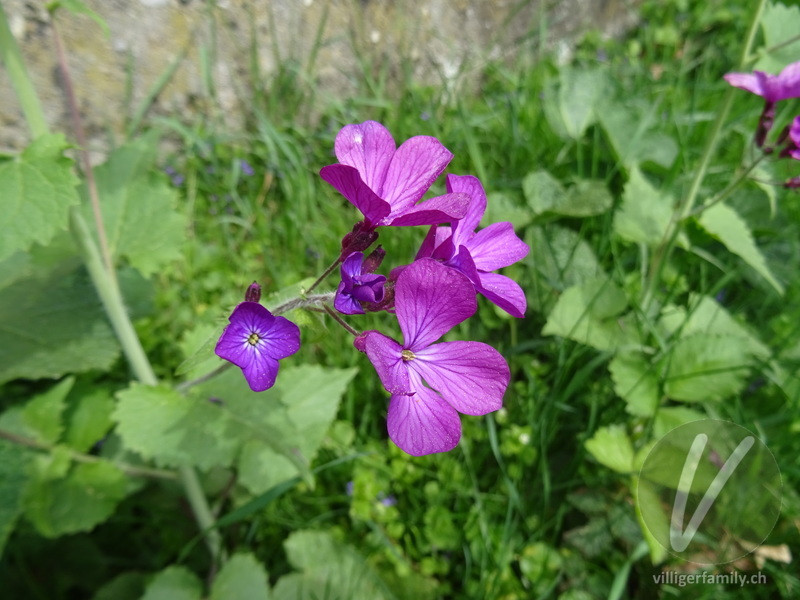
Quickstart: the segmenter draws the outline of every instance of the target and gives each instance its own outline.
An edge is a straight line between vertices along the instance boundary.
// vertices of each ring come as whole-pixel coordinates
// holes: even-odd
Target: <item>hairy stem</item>
[[[305,292],[307,294],[314,290],[322,281],[336,269],[340,262],[338,257],[319,277]]]

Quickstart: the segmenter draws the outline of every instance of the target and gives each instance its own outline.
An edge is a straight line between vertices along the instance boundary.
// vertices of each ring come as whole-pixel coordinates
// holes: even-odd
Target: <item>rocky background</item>
[[[93,151],[100,157],[111,141],[122,134],[131,117],[158,90],[148,114],[167,114],[188,119],[212,106],[235,128],[239,126],[237,106],[248,98],[255,77],[268,81],[279,65],[291,64],[315,90],[315,103],[353,95],[366,69],[385,69],[389,76],[412,76],[422,82],[475,87],[469,76],[488,59],[523,59],[546,47],[568,55],[570,44],[589,28],[598,29],[605,35],[617,35],[636,24],[635,0],[272,0],[83,0],[108,24],[108,32],[89,17],[60,10],[56,20],[65,44],[73,80]],[[43,0],[0,0],[53,128],[69,130],[54,49],[51,21]],[[0,152],[23,148],[30,136],[4,70],[0,67]],[[157,82],[168,79],[162,88]]]

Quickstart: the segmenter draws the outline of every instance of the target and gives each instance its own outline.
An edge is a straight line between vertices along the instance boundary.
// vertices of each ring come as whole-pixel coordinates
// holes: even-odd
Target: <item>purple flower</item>
[[[384,126],[374,121],[365,121],[364,123],[347,125],[340,130],[335,141],[335,151],[339,164],[325,166],[320,173],[321,177],[335,188],[363,213],[365,219],[362,233],[373,230],[379,226],[398,226],[429,225],[463,217],[470,199],[465,195],[449,193],[417,204],[454,156],[436,138],[428,136],[414,136],[397,148],[394,139]]]
[[[479,180],[473,176],[447,175],[447,191],[470,194],[471,202],[463,219],[453,221],[452,227],[433,225],[422,244],[416,258],[431,257],[441,261],[465,274],[473,284],[476,291],[513,316],[523,318],[527,306],[525,294],[519,285],[508,277],[491,272],[521,260],[529,253],[529,246],[516,236],[512,224],[508,222],[494,223],[476,233],[475,229],[481,221],[487,206],[486,194]]]
[[[214,350],[217,355],[241,368],[252,391],[263,391],[273,386],[279,369],[278,360],[289,356],[297,352],[300,346],[300,331],[296,325],[284,317],[272,315],[266,308],[255,302],[244,301],[237,306],[229,318],[230,324],[226,327]]]
[[[724,76],[725,80],[733,86],[750,92],[763,97],[769,103],[775,103],[782,100],[800,97],[800,62],[796,62],[786,66],[777,76],[760,71],[755,71],[751,73],[729,73]]]
[[[414,262],[401,273],[396,284],[396,312],[404,340],[401,344],[374,330],[366,332],[355,343],[363,349],[374,366],[386,390],[391,393],[387,422],[389,436],[396,445],[409,454],[418,456],[450,450],[456,446],[462,435],[459,414],[482,415],[499,409],[510,378],[509,368],[505,360],[494,348],[480,342],[458,341],[433,344],[451,329],[475,313],[477,306],[473,285],[464,275],[433,260],[425,258]]]
[[[384,297],[384,285],[386,281],[386,276],[371,273],[369,265],[365,260],[362,252],[354,252],[348,256],[341,265],[340,270],[342,280],[337,289],[334,300],[334,306],[336,310],[344,314],[365,314],[361,302],[372,303],[381,302]]]

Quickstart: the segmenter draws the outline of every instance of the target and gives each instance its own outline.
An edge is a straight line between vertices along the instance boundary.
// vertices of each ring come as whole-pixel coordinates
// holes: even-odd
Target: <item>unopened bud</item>
[[[767,101],[760,117],[755,136],[755,143],[757,147],[762,148],[766,140],[766,138],[774,123],[775,117],[775,103]]]
[[[371,246],[377,239],[379,235],[372,226],[368,225],[366,221],[359,221],[354,227],[352,231],[345,235],[342,241],[342,250],[339,261],[342,261],[353,252],[362,252]]]
[[[800,176],[799,176],[787,180],[784,184],[784,187],[790,189],[795,189],[800,188]]]
[[[387,252],[380,245],[369,254],[363,262],[362,267],[362,273],[374,273],[380,266]]]
[[[258,283],[254,281],[247,289],[245,295],[245,302],[259,302],[261,295],[261,287]]]

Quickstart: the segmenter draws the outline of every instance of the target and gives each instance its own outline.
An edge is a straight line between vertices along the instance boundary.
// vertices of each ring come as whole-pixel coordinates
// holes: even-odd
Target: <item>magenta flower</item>
[[[384,285],[386,281],[386,276],[370,273],[370,266],[365,260],[362,252],[352,252],[340,266],[342,280],[338,287],[334,299],[334,306],[336,310],[344,314],[365,314],[361,303],[374,303],[381,302],[384,297]]]
[[[525,294],[519,285],[508,277],[491,272],[500,268],[508,266],[524,258],[530,250],[527,244],[517,237],[510,222],[494,223],[476,233],[475,230],[484,215],[487,205],[486,194],[479,180],[473,176],[447,175],[447,191],[470,194],[471,202],[463,219],[453,221],[452,227],[433,225],[422,244],[416,258],[431,257],[464,273],[473,284],[476,291],[513,316],[523,318],[527,306]]]
[[[458,444],[461,434],[460,414],[483,415],[501,408],[503,396],[510,380],[510,372],[506,360],[493,348],[480,342],[460,341],[434,343],[451,329],[475,313],[477,306],[473,285],[464,275],[433,260],[425,258],[411,264],[399,275],[395,290],[396,312],[404,340],[401,344],[374,330],[365,332],[356,342],[373,364],[386,390],[391,393],[387,422],[388,433],[393,442],[408,454],[418,456],[451,450]]]
[[[300,331],[296,325],[284,317],[272,315],[266,308],[256,302],[244,301],[237,306],[229,318],[230,323],[223,332],[215,348],[215,354],[241,368],[250,388],[257,392],[266,390],[274,385],[279,368],[279,359],[285,358],[297,352],[300,346]]]
[[[470,200],[464,194],[450,193],[418,203],[454,156],[436,138],[428,136],[414,136],[397,148],[394,139],[384,126],[374,121],[365,121],[364,123],[347,125],[340,130],[335,141],[335,152],[340,164],[325,166],[320,173],[321,177],[335,188],[363,213],[365,220],[360,232],[372,231],[379,226],[397,226],[428,225],[449,221],[453,218],[462,218]]]
[[[777,76],[760,71],[755,71],[751,73],[729,73],[724,76],[725,80],[733,86],[750,92],[763,97],[769,103],[775,103],[782,100],[800,97],[800,62],[796,62],[786,66]]]

